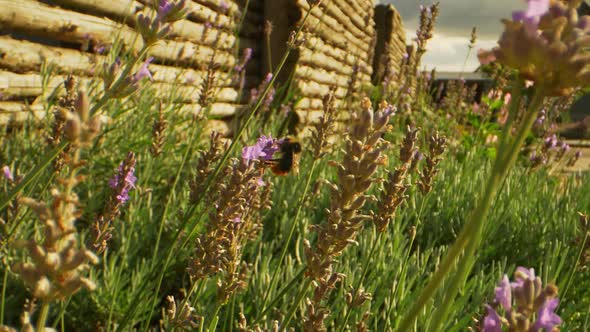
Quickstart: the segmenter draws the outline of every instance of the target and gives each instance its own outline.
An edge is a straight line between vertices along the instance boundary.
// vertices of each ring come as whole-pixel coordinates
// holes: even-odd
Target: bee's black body
[[[280,175],[285,175],[292,171],[297,174],[298,168],[299,155],[302,151],[302,147],[299,141],[292,137],[286,137],[281,145],[281,157],[277,159],[273,160],[271,169],[275,174]]]

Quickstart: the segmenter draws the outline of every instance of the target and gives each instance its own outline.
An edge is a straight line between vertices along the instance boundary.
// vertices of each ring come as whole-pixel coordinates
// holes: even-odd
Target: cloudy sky
[[[522,9],[526,6],[526,2],[517,0],[440,0],[440,13],[434,36],[430,41],[428,45],[429,52],[425,54],[423,62],[429,68],[436,66],[439,71],[461,71],[466,56],[472,27],[476,26],[478,30],[478,42],[468,59],[465,70],[472,71],[478,66],[476,54],[478,48],[490,48],[495,45],[502,30],[501,18],[509,18],[513,10]],[[415,36],[415,31],[418,25],[419,11],[420,4],[428,5],[435,1],[411,0],[379,0],[380,3],[390,3],[394,5],[402,16],[408,40]]]

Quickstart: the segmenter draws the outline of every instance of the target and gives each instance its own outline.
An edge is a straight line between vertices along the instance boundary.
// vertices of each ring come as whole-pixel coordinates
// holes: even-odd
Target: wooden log
[[[358,13],[368,13],[372,10],[374,5],[374,1],[372,0],[350,0],[349,3],[355,10]]]
[[[321,118],[325,112],[320,108],[317,109],[296,109],[295,111],[298,117],[300,123],[311,124],[318,123]]]
[[[358,59],[363,59],[368,58],[368,53],[364,51],[359,49],[353,45],[349,45],[345,39],[341,36],[333,36],[331,37],[329,36],[335,32],[328,32],[324,29],[320,29],[316,31],[306,31],[303,35],[304,38],[315,38],[323,40],[323,44],[329,46],[334,49],[339,49],[344,52],[348,52],[348,56],[354,57],[359,61]],[[341,42],[337,42],[338,39]]]
[[[196,4],[200,4],[209,8],[216,12],[220,13],[224,13],[229,16],[235,19],[239,18],[241,16],[242,12],[240,8],[236,3],[232,1],[222,0],[195,0],[186,2],[191,2]]]
[[[127,6],[115,5],[114,7],[111,2],[92,0],[51,0],[54,2],[67,8],[79,9],[94,15],[106,15],[110,18],[120,22],[125,22],[132,27],[136,26],[135,16],[140,12],[151,17],[155,17],[155,12],[148,6],[136,1],[123,1]],[[226,50],[230,50],[234,47],[236,40],[235,36],[231,33],[221,30],[217,27],[212,25],[209,27],[202,23],[195,23],[188,20],[176,21],[172,26],[173,29],[170,38],[193,42],[220,48]]]
[[[30,120],[39,121],[45,118],[47,113],[43,105],[39,104],[28,105],[22,102],[0,101],[0,126],[5,126],[12,123],[21,123]]]
[[[340,75],[337,73],[324,70],[320,68],[316,68],[298,64],[297,69],[294,75],[295,79],[307,81],[312,81],[323,84],[348,89],[351,82],[351,76]],[[359,86],[361,83],[360,79],[355,81],[357,81],[356,85]]]
[[[301,80],[297,82],[297,87],[300,92],[302,96],[309,97],[322,98],[329,93],[332,86],[312,81],[305,81]],[[340,87],[335,89],[334,95],[338,98],[344,98],[347,94],[347,89]]]
[[[296,105],[296,109],[301,110],[301,111],[309,109],[316,110],[323,110],[324,105],[323,100],[322,98],[306,97],[307,98],[302,98],[298,101]],[[341,104],[343,104],[343,100],[339,99],[335,99],[337,100],[334,100],[334,105],[336,108],[340,108]]]
[[[114,36],[120,36],[121,40],[130,48],[136,50],[140,49],[141,39],[136,32],[129,28],[116,23],[110,20],[60,9],[29,0],[22,0],[17,3],[10,0],[0,0],[0,23],[6,28],[23,32],[27,34],[52,38],[67,42],[81,43],[89,39],[94,39],[106,45],[110,44]],[[224,68],[232,68],[236,60],[231,53],[186,41],[182,42],[165,40],[154,45],[151,50],[151,55],[160,60],[176,63],[182,63],[206,65],[212,57]]]
[[[215,103],[211,105],[209,112],[209,116],[216,117],[229,117],[234,115],[234,114],[245,106],[241,104],[219,103]],[[182,113],[187,112],[193,114],[199,114],[202,110],[201,105],[197,104],[181,104],[177,110]]]
[[[39,72],[44,62],[51,64],[53,72],[59,74],[70,74],[82,76],[92,76],[97,73],[96,68],[101,68],[107,59],[106,56],[85,53],[77,50],[48,46],[27,41],[16,40],[8,36],[0,36],[0,59],[0,69],[6,69],[16,73]],[[153,81],[197,86],[201,86],[207,74],[206,71],[152,64],[148,67],[153,75]],[[232,83],[231,73],[218,72],[215,77],[214,86],[221,87],[229,87]],[[259,83],[258,76],[247,75],[245,87],[249,88]]]
[[[359,69],[362,72],[371,76],[372,70],[368,65],[364,65],[368,60],[368,58],[362,58],[356,55],[354,55],[344,49],[337,48],[330,44],[325,42],[324,40],[316,36],[305,34],[306,40],[304,44],[308,49],[319,51],[335,59],[341,63],[347,64],[351,68],[360,64]]]
[[[367,22],[367,14],[372,14],[365,12],[359,12],[354,9],[350,3],[350,1],[344,0],[345,1],[337,0],[332,0],[331,3],[338,7],[343,13],[344,17],[349,17],[353,24],[354,24],[362,31],[366,31],[374,34],[375,27],[371,24],[366,23],[371,23],[372,19]],[[370,10],[373,11],[372,7]]]
[[[72,8],[85,13],[104,15],[112,19],[133,19],[135,15],[145,9],[144,5],[134,0],[105,1],[97,0],[52,0],[52,3],[68,8]]]
[[[371,47],[370,42],[361,41],[355,37],[330,16],[321,14],[321,10],[319,13],[312,11],[308,18],[304,27],[305,31],[317,34],[326,40],[331,41],[342,48],[348,48],[353,52],[357,54],[362,53],[369,53]]]
[[[6,125],[11,122],[21,123],[29,119],[39,121],[47,117],[47,113],[45,106],[41,103],[28,104],[21,101],[0,101],[0,125]],[[236,113],[236,110],[240,109],[244,105],[221,103],[215,103],[210,106],[209,115],[211,117],[226,117],[231,116]],[[164,104],[164,108],[174,108],[175,112],[197,114],[201,112],[201,106],[197,104],[180,104],[174,105]]]
[[[351,17],[342,12],[341,8],[335,4],[336,0],[326,1],[321,3],[312,10],[312,13],[316,12],[324,17],[328,16],[334,22],[331,24],[336,24],[342,27],[351,34],[350,36],[357,40],[360,44],[365,43],[370,44],[370,40],[374,32],[374,28],[372,24],[367,25],[362,28],[357,27],[352,21]],[[296,0],[298,5],[302,7],[305,11],[309,9],[309,5],[306,0]]]
[[[82,52],[77,50],[43,45],[27,41],[14,39],[8,36],[0,36],[0,58],[0,67],[16,73],[39,72],[44,62],[51,64],[55,72],[59,74],[71,74],[85,76],[91,76],[96,73],[96,68],[100,68],[108,57]],[[149,67],[153,74],[154,82],[178,82],[183,84],[200,86],[206,75],[206,71],[152,64]],[[215,81],[217,86],[227,86],[232,82],[228,74],[217,76]]]
[[[59,97],[64,94],[63,84],[65,76],[60,77],[56,76],[50,77],[44,85],[41,74],[20,74],[4,71],[0,71],[0,93],[7,99],[20,99],[28,97],[32,97],[47,96],[55,91]],[[175,102],[193,103],[198,101],[200,94],[200,89],[195,86],[165,83],[151,83],[145,82],[146,86],[153,88],[157,93],[165,98],[172,97]],[[221,87],[214,89],[213,95],[215,101],[229,103],[236,102],[239,93],[233,88]],[[91,82],[91,78],[85,77],[77,77],[78,82],[83,86],[88,87]],[[101,86],[99,84],[99,92]]]
[[[350,77],[352,74],[357,75],[358,80],[370,82],[370,76],[365,73],[358,67],[353,67],[339,61],[321,52],[314,52],[308,49],[303,49],[300,51],[299,64],[316,67],[329,72],[333,72],[346,77]]]

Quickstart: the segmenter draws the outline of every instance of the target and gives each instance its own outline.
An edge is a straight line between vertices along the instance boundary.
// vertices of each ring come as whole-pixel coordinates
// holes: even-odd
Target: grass
[[[83,237],[109,191],[107,181],[127,150],[138,154],[138,187],[115,226],[114,238],[100,264],[92,269],[90,275],[97,283],[97,291],[80,293],[50,311],[50,322],[61,322],[59,311],[65,307],[63,322],[67,329],[92,330],[96,321],[117,323],[131,306],[136,307],[130,326],[144,322],[150,314],[149,302],[155,299],[161,308],[165,296],[191,287],[185,270],[192,251],[191,244],[176,253],[164,275],[164,282],[158,291],[149,268],[162,264],[163,254],[171,244],[171,237],[180,220],[179,214],[189,208],[187,183],[195,166],[196,148],[187,146],[181,132],[169,134],[163,156],[154,159],[149,153],[149,127],[156,112],[147,101],[107,136],[97,150],[85,157],[91,161],[83,172],[90,177],[78,191],[86,211],[77,224]],[[578,211],[588,211],[590,189],[586,185],[589,174],[550,176],[542,171],[531,171],[522,161],[508,179],[494,205],[476,265],[465,288],[455,303],[445,329],[461,330],[474,324],[470,318],[482,316],[482,303],[491,300],[494,285],[502,275],[520,265],[536,267],[546,281],[553,281],[563,287],[576,266]],[[377,247],[362,287],[373,294],[373,299],[361,308],[353,309],[351,322],[357,321],[365,310],[372,312],[367,325],[376,330],[393,327],[441,257],[441,253],[453,240],[475,203],[491,162],[481,148],[476,147],[467,152],[467,157],[459,162],[450,152],[442,164],[432,192],[424,196],[414,189]],[[269,299],[275,299],[283,287],[296,276],[304,263],[301,240],[312,237],[306,227],[297,227],[293,241],[285,243],[312,161],[308,153],[303,152],[300,176],[268,177],[273,184],[272,209],[263,215],[264,231],[245,248],[243,260],[252,264],[247,288],[220,310],[218,326],[235,327],[236,312],[243,311],[246,317],[253,320],[260,315],[262,302],[282,249],[287,246],[288,254],[278,273],[278,289],[269,290]],[[358,237],[358,246],[352,246],[339,260],[335,270],[348,276],[329,301],[331,312],[327,325],[337,324],[347,309],[343,294],[349,285],[356,284],[370,245],[378,238],[374,229],[368,226]],[[564,329],[584,326],[587,319],[587,270],[575,269],[563,304]],[[41,141],[41,132],[25,130],[11,135],[2,159],[13,161],[12,168],[27,170],[37,165],[40,146],[28,143]],[[7,278],[4,323],[16,324],[24,299],[28,296],[21,281],[4,266],[2,273]],[[328,192],[325,188],[308,196],[299,218],[306,225],[320,224],[325,219],[324,209],[328,206]],[[213,279],[204,282],[191,304],[209,320],[216,302],[216,287]],[[280,318],[289,309],[300,282],[280,296],[262,322]],[[27,238],[35,234],[38,226],[24,208],[20,215],[24,220],[14,237]],[[334,170],[325,162],[342,157],[335,153],[320,161],[311,183],[319,179],[334,179]],[[154,257],[154,245],[169,195],[171,200],[158,255]],[[24,194],[42,193],[47,182],[51,181],[51,171],[46,171],[35,185],[28,186]],[[182,180],[173,193],[170,189],[187,148],[193,150],[185,168],[179,172]],[[20,259],[20,250],[5,249],[9,262]],[[418,326],[429,326],[428,308],[419,318]],[[206,208],[201,205],[195,214],[201,224]],[[409,233],[409,226],[416,226],[416,235],[413,241]],[[156,324],[160,313],[157,309],[150,325]],[[397,157],[392,148],[389,158],[393,165]],[[428,305],[434,310],[439,298]],[[204,148],[206,143],[201,141],[196,145]]]

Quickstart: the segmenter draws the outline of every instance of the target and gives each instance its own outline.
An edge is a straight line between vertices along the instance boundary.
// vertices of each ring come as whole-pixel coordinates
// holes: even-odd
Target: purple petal
[[[12,182],[14,181],[14,177],[10,169],[7,165],[6,165],[2,167],[2,171],[3,175],[8,181]]]
[[[528,6],[526,10],[522,11],[514,11],[512,14],[513,21],[522,21],[528,29],[532,31],[536,30],[541,16],[548,12],[549,8],[549,0],[527,0]]]
[[[501,318],[498,314],[493,308],[488,305],[486,305],[487,314],[484,319],[483,332],[502,332],[502,328],[501,327],[502,323]]]
[[[250,160],[255,159],[264,161],[268,161],[272,159],[273,155],[280,150],[280,142],[272,137],[267,137],[263,135],[258,139],[257,143],[251,146],[247,146],[243,148],[242,153],[242,158],[245,160]]]
[[[556,297],[552,299],[548,300],[542,305],[537,314],[537,320],[534,325],[533,330],[536,331],[543,329],[548,332],[552,331],[554,327],[562,323],[562,319],[553,311],[558,307],[559,301]]]
[[[146,77],[147,77],[151,80],[153,80],[153,76],[149,70],[148,65],[152,62],[154,58],[153,57],[149,57],[140,67],[139,69],[133,77],[133,81],[137,82],[141,80]]]
[[[172,9],[174,7],[172,3],[167,0],[161,0],[159,5],[157,13],[159,18],[162,20],[167,16]]]
[[[511,293],[511,289],[510,282],[507,275],[504,275],[503,279],[495,289],[495,297],[497,302],[507,311],[511,310],[511,300],[512,302]]]

